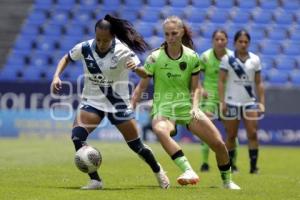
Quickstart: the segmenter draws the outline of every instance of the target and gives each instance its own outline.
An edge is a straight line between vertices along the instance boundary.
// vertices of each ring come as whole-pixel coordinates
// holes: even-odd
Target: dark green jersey
[[[200,70],[199,57],[197,53],[191,49],[184,46],[183,47],[182,55],[178,59],[174,60],[169,57],[165,51],[164,47],[159,48],[151,53],[146,60],[145,67],[146,72],[153,77],[154,81],[154,88],[153,105],[152,114],[167,117],[178,122],[178,123],[183,122],[184,123],[190,120],[191,118],[189,113],[191,109],[191,97],[190,88],[191,78],[193,74],[198,74]]]

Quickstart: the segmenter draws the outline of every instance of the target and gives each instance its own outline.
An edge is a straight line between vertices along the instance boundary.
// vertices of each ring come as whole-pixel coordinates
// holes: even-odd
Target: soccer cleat
[[[99,190],[103,188],[103,184],[102,181],[94,180],[90,180],[90,182],[85,186],[81,187],[82,190]]]
[[[191,169],[190,169],[186,171],[177,178],[177,182],[181,185],[186,185],[191,184],[193,185],[198,183],[199,181],[199,176]]]
[[[160,165],[160,171],[156,173],[154,173],[156,178],[158,182],[160,187],[164,189],[168,189],[170,185],[170,182],[168,176],[167,177],[166,173]]]
[[[255,167],[256,168],[251,168],[250,170],[250,174],[258,174],[259,172],[259,168]]]
[[[232,165],[231,168],[232,173],[238,173],[239,171],[237,167],[238,166]]]
[[[208,172],[209,170],[209,165],[207,163],[203,163],[200,168],[200,171],[203,172]]]
[[[225,189],[236,190],[240,190],[241,188],[236,184],[232,181],[227,182],[229,183],[224,183],[224,185],[223,185]]]

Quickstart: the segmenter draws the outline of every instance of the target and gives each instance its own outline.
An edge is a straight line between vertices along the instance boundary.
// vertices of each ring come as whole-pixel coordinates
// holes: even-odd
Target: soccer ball
[[[75,154],[75,159],[74,157],[75,164],[79,170],[85,173],[92,173],[96,171],[100,166],[102,161],[102,157],[99,151],[95,148],[91,146],[85,145],[79,149]]]

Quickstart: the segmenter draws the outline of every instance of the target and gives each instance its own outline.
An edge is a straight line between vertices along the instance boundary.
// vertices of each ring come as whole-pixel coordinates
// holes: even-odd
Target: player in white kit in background
[[[264,88],[260,72],[261,70],[261,63],[259,57],[253,53],[249,52],[248,49],[251,39],[249,33],[244,30],[240,30],[235,34],[234,38],[235,52],[224,56],[222,59],[220,67],[219,90],[220,101],[224,116],[223,117],[227,135],[226,144],[229,151],[233,151],[235,147],[235,140],[237,136],[240,121],[242,118],[246,129],[248,141],[250,164],[250,173],[254,174],[258,173],[257,162],[258,156],[258,152],[257,123],[262,114],[265,110],[265,106]],[[256,100],[255,90],[255,88],[258,98]]]
[[[72,132],[72,138],[76,151],[84,145],[88,136],[101,122],[105,116],[111,121],[122,134],[129,147],[140,156],[144,159],[146,163],[150,166],[156,177],[160,187],[165,189],[169,187],[169,180],[161,166],[156,160],[150,148],[143,144],[139,136],[133,111],[130,107],[130,94],[129,89],[130,83],[128,79],[130,70],[135,71],[138,75],[140,69],[135,67],[139,65],[140,61],[134,52],[143,52],[149,48],[148,44],[144,40],[135,30],[131,24],[125,20],[106,15],[103,19],[98,20],[95,26],[95,38],[78,44],[73,48],[59,62],[51,86],[52,92],[58,93],[61,88],[61,81],[59,77],[69,63],[73,61],[81,60],[84,67],[84,85],[81,103],[76,117],[74,121]],[[89,174],[91,181],[80,189],[102,189],[103,183],[97,172]]]

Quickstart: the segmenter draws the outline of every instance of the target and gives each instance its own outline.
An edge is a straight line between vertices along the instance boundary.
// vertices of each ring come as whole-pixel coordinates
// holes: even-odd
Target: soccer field
[[[82,173],[75,167],[73,159],[74,152],[72,143],[70,139],[21,139],[0,139],[0,200],[66,200],[70,199],[75,200],[80,199],[91,200],[95,199],[102,200],[116,200],[155,199],[174,200],[178,199],[241,200],[293,200],[300,199],[300,148],[261,147],[259,162],[260,175],[249,175],[248,170],[248,153],[246,147],[240,147],[238,157],[239,173],[233,175],[236,182],[242,187],[242,191],[230,191],[221,188],[221,181],[213,156],[209,156],[212,167],[210,173],[200,173],[200,183],[195,186],[180,186],[176,183],[176,179],[180,172],[165,153],[159,144],[149,144],[152,148],[167,172],[172,184],[170,190],[163,190],[158,187],[155,178],[149,168],[133,153],[127,147],[125,143],[106,143],[94,141],[89,142],[101,151],[103,158],[100,173],[103,179],[105,189],[96,191],[82,191],[77,189],[88,182],[87,175]],[[183,144],[183,148],[193,167],[198,170],[200,159],[200,146],[193,144]]]

